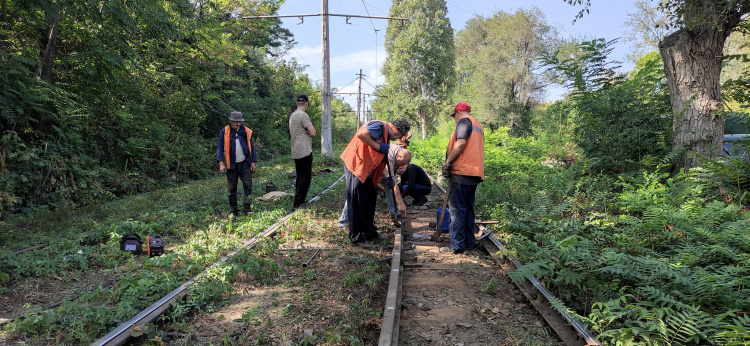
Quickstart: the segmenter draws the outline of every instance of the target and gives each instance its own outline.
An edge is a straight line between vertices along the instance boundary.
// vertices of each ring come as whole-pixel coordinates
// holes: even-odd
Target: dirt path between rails
[[[264,276],[265,269],[256,271],[254,275],[242,274],[232,285],[234,294],[226,298],[229,304],[196,316],[193,324],[168,333],[167,344],[218,344],[319,345],[377,345],[388,283],[394,226],[387,213],[384,201],[379,197],[376,221],[380,234],[391,240],[372,250],[351,247],[346,240],[346,230],[335,226],[343,203],[342,190],[336,191],[289,221],[280,228],[276,237],[278,249],[250,260],[242,260],[259,268],[267,268],[275,262],[280,268],[275,275]],[[400,336],[399,345],[562,345],[540,316],[530,305],[510,280],[487,254],[459,255],[438,252],[439,247],[447,246],[449,241],[446,233],[437,244],[428,240],[432,230],[429,224],[435,221],[436,210],[443,200],[435,189],[429,197],[431,204],[424,211],[408,207],[408,218],[403,220],[404,248],[402,255],[404,270]],[[298,247],[325,248],[314,256],[312,250],[287,251]],[[302,264],[313,258],[308,267],[303,269]]]
[[[429,240],[434,228],[429,226],[436,224],[437,210],[442,204],[442,196],[434,188],[429,198],[430,204],[426,210],[408,210],[410,218],[405,221],[403,230],[405,245],[403,255],[404,277],[402,287],[402,307],[399,345],[563,345],[543,319],[488,254],[480,251],[470,254],[441,253],[438,248],[450,245],[449,234],[442,234],[438,244]]]

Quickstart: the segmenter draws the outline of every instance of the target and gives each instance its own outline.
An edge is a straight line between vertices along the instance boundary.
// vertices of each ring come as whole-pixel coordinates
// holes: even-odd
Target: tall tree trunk
[[[56,51],[56,44],[58,32],[60,16],[59,13],[59,6],[52,4],[45,10],[45,24],[42,30],[40,40],[40,64],[38,74],[39,77],[44,80],[50,82],[52,77],[53,67],[53,63]]]
[[[418,110],[417,113],[420,120],[421,127],[421,131],[422,139],[426,139],[427,137],[427,112],[423,110]]]
[[[727,11],[725,2],[720,0],[705,0],[685,10],[685,22],[701,24],[681,29],[667,36],[659,45],[659,50],[663,60],[673,114],[673,150],[687,149],[686,153],[674,164],[673,174],[678,172],[683,168],[687,170],[701,165],[703,159],[714,159],[720,155],[724,129],[725,119],[714,112],[722,108],[720,89],[720,77],[722,66],[723,47],[729,34],[740,22],[742,16],[747,10],[743,8],[741,13],[734,8]]]
[[[687,152],[675,163],[673,174],[683,168],[687,170],[699,166],[703,158],[712,159],[720,155],[725,121],[723,117],[714,113],[722,107],[719,87],[723,46],[728,33],[715,28],[698,33],[682,29],[669,35],[660,43],[659,48],[663,60],[673,113],[673,150],[687,148]]]

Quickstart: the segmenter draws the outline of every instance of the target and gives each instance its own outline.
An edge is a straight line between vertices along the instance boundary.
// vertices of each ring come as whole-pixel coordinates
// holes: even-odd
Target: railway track
[[[573,319],[562,306],[551,304],[557,299],[535,278],[519,282],[510,280],[507,273],[523,265],[512,255],[504,257],[498,253],[507,253],[502,244],[486,227],[479,225],[477,246],[486,251],[465,256],[438,252],[439,247],[449,246],[450,240],[448,234],[443,234],[437,242],[430,239],[436,223],[438,205],[446,189],[434,184],[433,192],[429,197],[432,206],[422,210],[412,210],[410,222],[404,222],[403,230],[396,231],[387,300],[384,309],[379,345],[478,344],[493,344],[517,342],[520,334],[525,340],[520,344],[602,345],[580,322]],[[559,339],[555,341],[548,331],[552,330]],[[515,338],[508,339],[508,334],[516,334]],[[504,329],[511,324],[512,330]],[[540,323],[540,316],[545,323]]]
[[[444,190],[438,185],[430,197],[431,206],[421,210],[409,209],[409,218],[393,231],[393,240],[387,247],[390,266],[387,279],[387,293],[382,302],[382,318],[378,339],[364,340],[364,344],[395,345],[469,344],[493,344],[502,341],[507,344],[572,345],[601,345],[582,326],[565,313],[564,307],[552,308],[549,292],[535,279],[514,283],[507,276],[507,272],[521,265],[514,257],[504,258],[496,255],[503,246],[492,234],[483,237],[478,243],[486,252],[477,252],[468,256],[440,253],[438,249],[450,242],[446,233],[436,242],[431,240],[437,208]],[[119,345],[127,343],[133,331],[155,321],[174,302],[185,296],[188,288],[196,282],[195,277],[95,342],[91,345]],[[251,248],[262,238],[273,237],[281,225],[294,215],[289,214],[254,238],[243,244],[241,248]],[[315,248],[313,252],[307,253],[302,267],[306,270],[321,251],[340,251],[342,248]],[[238,252],[235,251],[223,257],[215,265],[225,262]],[[301,251],[303,247],[279,249],[283,251]],[[327,189],[311,201],[318,200]],[[482,226],[482,232],[488,234],[488,230]]]
[[[497,256],[503,245],[490,234],[477,243],[486,251],[463,255],[438,252],[439,248],[449,243],[447,233],[437,241],[431,240],[438,206],[442,200],[443,189],[437,185],[430,197],[431,206],[420,210],[409,207],[408,218],[397,228],[388,224],[393,222],[381,213],[378,222],[382,232],[392,239],[373,251],[355,249],[329,242],[315,244],[295,243],[275,250],[277,255],[295,254],[301,259],[294,264],[300,267],[300,277],[324,272],[326,266],[334,272],[343,269],[329,263],[343,261],[360,262],[364,252],[378,258],[380,270],[372,282],[380,281],[381,293],[368,296],[361,301],[371,311],[367,314],[382,317],[363,323],[369,330],[358,334],[361,343],[387,345],[477,344],[599,345],[598,341],[566,313],[564,307],[553,308],[549,301],[554,299],[537,279],[513,283],[506,273],[522,265],[514,258]],[[288,214],[234,251],[225,255],[210,267],[95,341],[92,345],[120,345],[130,343],[133,335],[138,335],[150,325],[159,324],[159,317],[176,304],[180,304],[203,275],[229,261],[243,249],[251,249],[261,241],[294,230],[284,223],[298,223],[307,218],[318,218],[319,209],[299,218],[293,218],[295,213]],[[249,335],[264,340],[246,327],[227,332],[201,332],[202,328],[223,319],[221,314],[215,319],[199,317],[189,333],[177,332],[162,331],[159,335],[167,335],[167,342],[198,343],[196,336],[212,338],[209,342],[215,343],[217,335],[243,345]],[[312,205],[338,184],[340,179],[311,200]],[[294,304],[286,304],[288,310],[305,314],[305,300],[298,310],[294,310]],[[302,331],[315,341],[315,327]],[[232,320],[247,324],[246,313]],[[332,314],[325,314],[325,319],[342,309],[331,306]],[[328,293],[341,283],[329,282]],[[343,204],[340,194],[329,198]],[[345,234],[345,230],[338,229],[334,233]],[[480,225],[485,235],[489,232]],[[311,318],[296,317],[304,321]],[[326,214],[325,219],[335,219]],[[260,322],[249,320],[254,325]]]

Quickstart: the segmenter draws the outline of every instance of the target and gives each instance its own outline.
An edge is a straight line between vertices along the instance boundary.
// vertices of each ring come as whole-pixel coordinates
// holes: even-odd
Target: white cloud
[[[364,72],[375,67],[375,59],[376,49],[370,49],[337,56],[331,58],[331,73],[340,72],[350,70],[357,71],[362,68]]]

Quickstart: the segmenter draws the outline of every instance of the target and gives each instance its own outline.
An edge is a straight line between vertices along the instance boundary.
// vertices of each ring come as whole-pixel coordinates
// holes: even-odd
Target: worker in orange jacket
[[[218,135],[218,139],[216,159],[219,163],[219,169],[221,173],[226,173],[227,179],[228,196],[230,208],[230,216],[236,217],[239,213],[237,205],[237,189],[238,179],[242,181],[244,195],[243,202],[244,213],[248,215],[251,211],[252,174],[255,172],[257,158],[254,144],[253,131],[242,125],[244,119],[241,112],[232,111],[228,120],[230,124],[223,128]]]
[[[366,242],[381,239],[374,224],[374,217],[377,193],[375,187],[383,178],[383,172],[387,162],[386,158],[389,150],[389,141],[403,138],[411,130],[407,119],[400,118],[390,122],[374,120],[360,127],[340,157],[344,162],[346,185],[347,210],[349,221],[349,236],[353,245],[367,248],[372,246]],[[394,188],[392,177],[390,183],[386,180],[385,185],[390,189]]]
[[[474,234],[475,222],[475,196],[477,187],[484,179],[484,147],[485,139],[482,125],[470,113],[471,109],[469,105],[464,102],[459,102],[454,108],[454,112],[450,114],[454,119],[456,126],[450,138],[446,153],[446,159],[442,166],[442,172],[450,181],[448,205],[450,212],[450,231],[451,243],[449,247],[440,248],[440,252],[451,252],[458,254],[475,249],[475,238]]]

